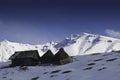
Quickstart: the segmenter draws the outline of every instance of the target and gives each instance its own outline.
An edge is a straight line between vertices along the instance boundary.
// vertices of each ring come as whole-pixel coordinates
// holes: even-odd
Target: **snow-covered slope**
[[[77,34],[75,35],[71,35],[71,37],[66,39],[63,41],[59,43],[55,46],[56,48],[63,47],[64,47],[65,51],[69,53],[69,55],[74,56],[78,55],[82,55],[94,53],[100,53],[109,52],[113,51],[120,50],[120,39],[110,38],[112,37],[107,37],[99,35],[90,34],[86,33],[83,33],[79,35]]]
[[[4,68],[0,69],[0,80],[32,80],[119,80],[120,78],[120,53],[112,52],[111,53],[97,54],[82,55],[80,56],[74,57],[75,59],[73,63],[65,64],[67,65],[55,66],[32,66],[25,69],[20,68],[18,67],[8,68]],[[11,63],[9,62],[6,63],[4,62],[0,63],[0,67],[5,66]]]
[[[15,51],[19,51],[32,50],[38,50],[39,52],[39,54],[40,56],[44,54],[44,52],[48,50],[49,49],[51,49],[53,52],[54,50],[53,46],[57,43],[52,42],[48,43],[47,43],[43,45],[35,45],[25,44],[12,42],[5,40],[4,41],[0,43],[0,62],[4,61],[8,61],[8,59],[11,55],[15,53]]]
[[[34,45],[26,44],[18,43],[7,41],[6,40],[0,43],[0,61],[7,61],[10,56],[16,51],[33,50],[37,50],[39,51],[39,55],[41,56],[49,49],[51,49],[54,54],[58,51],[59,48],[64,47],[65,50],[70,56],[83,55],[94,53],[100,53],[109,52],[113,51],[120,50],[120,39],[110,38],[112,37],[107,37],[99,35],[90,34],[86,33],[80,33],[82,34],[71,35],[71,37],[70,38],[66,38],[66,39],[58,43],[52,41],[52,42],[40,45]]]

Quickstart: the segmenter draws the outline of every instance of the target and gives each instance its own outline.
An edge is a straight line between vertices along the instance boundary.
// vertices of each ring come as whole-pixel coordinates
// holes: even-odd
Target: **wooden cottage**
[[[49,50],[41,57],[40,62],[41,60],[41,64],[51,64],[53,59],[54,55],[51,51],[52,50]]]
[[[53,64],[57,65],[61,65],[66,64],[72,62],[72,60],[70,56],[65,52],[63,48],[61,48],[54,56],[53,60]]]
[[[33,66],[38,64],[40,59],[40,57],[37,50],[32,50],[28,51],[22,51],[16,52],[8,59],[12,60],[12,62],[11,66]]]

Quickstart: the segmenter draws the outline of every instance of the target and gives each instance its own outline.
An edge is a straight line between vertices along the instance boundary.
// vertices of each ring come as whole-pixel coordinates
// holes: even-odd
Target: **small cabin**
[[[51,50],[49,50],[45,53],[44,54],[40,59],[41,63],[42,64],[51,64],[53,59],[54,55]]]
[[[34,66],[38,64],[40,59],[40,58],[39,54],[37,50],[31,50],[29,51],[19,51],[14,53],[9,59],[13,61],[12,62],[11,66]]]
[[[53,60],[53,64],[57,65],[61,65],[66,64],[72,62],[72,60],[70,56],[65,52],[63,48],[61,48],[54,56]]]

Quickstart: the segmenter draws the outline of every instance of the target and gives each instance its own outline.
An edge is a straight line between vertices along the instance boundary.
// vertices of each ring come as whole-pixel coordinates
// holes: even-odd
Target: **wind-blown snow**
[[[84,55],[94,53],[100,53],[109,52],[113,51],[120,50],[120,39],[117,39],[109,37],[98,35],[91,34],[85,33],[80,33],[82,34],[71,35],[71,37],[70,38],[66,38],[66,39],[58,43],[52,41],[52,42],[40,45],[34,45],[26,44],[18,43],[7,41],[6,40],[0,43],[0,62],[4,61],[8,61],[8,58],[13,54],[14,54],[15,51],[19,51],[32,50],[38,50],[40,56],[42,56],[48,49],[53,50],[51,51],[55,54],[58,50],[59,48],[63,47],[67,53],[71,56]]]

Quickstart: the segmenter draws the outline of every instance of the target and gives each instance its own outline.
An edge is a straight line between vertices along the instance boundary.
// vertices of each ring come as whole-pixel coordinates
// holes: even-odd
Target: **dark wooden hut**
[[[54,56],[53,60],[53,64],[57,65],[61,65],[66,64],[72,62],[72,60],[70,56],[65,52],[63,48],[61,48]]]
[[[54,55],[51,51],[52,50],[49,50],[40,58],[41,64],[51,64],[53,59]]]
[[[38,64],[40,59],[40,57],[37,50],[32,50],[28,51],[22,51],[16,52],[8,59],[12,60],[12,62],[11,66],[34,66]]]

